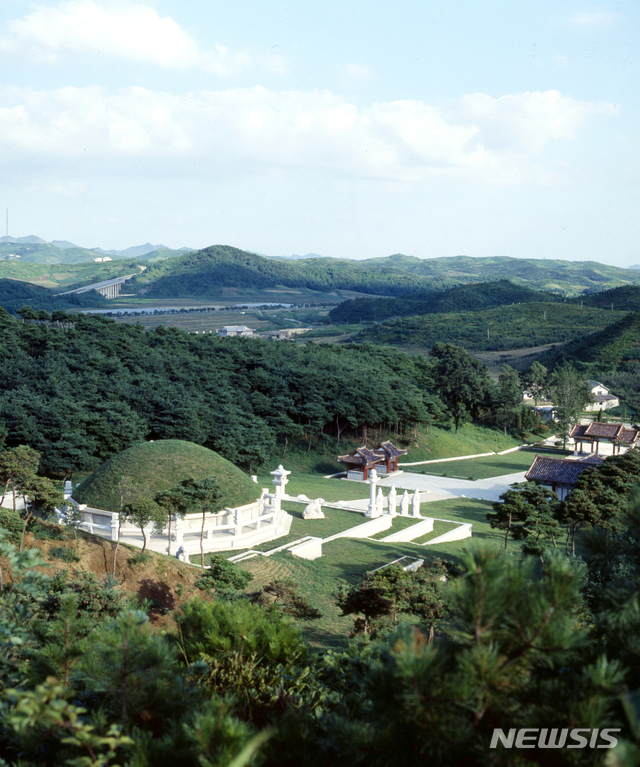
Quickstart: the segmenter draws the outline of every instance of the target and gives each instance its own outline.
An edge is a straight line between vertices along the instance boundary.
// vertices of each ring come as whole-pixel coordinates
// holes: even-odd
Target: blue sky
[[[638,10],[637,2],[469,2],[343,2],[185,1],[72,0],[38,3],[4,0],[0,8],[0,200],[10,209],[10,235],[70,240],[85,247],[122,248],[148,241],[173,247],[227,244],[271,255],[314,252],[333,257],[378,257],[400,252],[421,257],[454,255],[559,258],[596,261],[624,266],[640,263],[638,244],[639,117]]]

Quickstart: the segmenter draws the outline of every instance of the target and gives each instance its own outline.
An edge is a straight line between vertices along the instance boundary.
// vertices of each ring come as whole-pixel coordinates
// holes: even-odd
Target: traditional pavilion
[[[338,461],[347,464],[347,478],[366,481],[369,476],[369,472],[374,468],[382,474],[388,474],[398,470],[398,458],[408,451],[397,448],[389,441],[384,441],[371,451],[365,446],[357,448],[347,455],[338,456]]]
[[[407,450],[400,449],[393,445],[391,441],[387,440],[378,444],[374,449],[374,453],[379,453],[384,455],[384,459],[386,466],[386,474],[397,471],[398,471],[398,458],[407,454]],[[379,472],[380,468],[376,467]]]
[[[366,446],[357,448],[347,455],[342,456],[338,456],[338,461],[347,464],[347,478],[367,481],[370,471],[384,458],[380,454],[370,450]]]
[[[621,423],[604,423],[595,421],[588,424],[579,424],[573,428],[569,436],[575,443],[575,451],[582,454],[584,445],[588,445],[588,453],[599,452],[600,441],[613,445],[613,455],[621,453],[623,449],[636,446],[640,437],[640,430],[626,427]]]
[[[525,479],[547,487],[558,494],[559,500],[565,500],[575,485],[580,474],[588,468],[604,464],[604,459],[594,453],[578,459],[565,458],[561,459],[546,456],[536,455],[533,464],[525,475]]]

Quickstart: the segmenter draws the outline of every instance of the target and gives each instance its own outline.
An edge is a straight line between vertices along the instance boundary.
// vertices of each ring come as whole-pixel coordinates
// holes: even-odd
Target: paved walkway
[[[384,487],[395,485],[396,489],[414,491],[417,487],[421,495],[421,502],[433,501],[459,497],[465,497],[493,501],[499,500],[499,496],[514,483],[524,481],[525,472],[521,472],[475,481],[427,475],[415,474],[404,472],[403,474],[379,480],[378,485]],[[425,493],[433,497],[425,497]]]

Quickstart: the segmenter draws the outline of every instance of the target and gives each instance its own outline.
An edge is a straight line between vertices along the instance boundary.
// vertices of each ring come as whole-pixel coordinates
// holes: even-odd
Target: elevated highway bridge
[[[137,276],[137,274],[131,274],[122,277],[114,278],[96,283],[76,289],[58,294],[59,295],[79,294],[89,292],[94,290],[108,299],[113,299],[119,296],[122,284],[133,277]]]

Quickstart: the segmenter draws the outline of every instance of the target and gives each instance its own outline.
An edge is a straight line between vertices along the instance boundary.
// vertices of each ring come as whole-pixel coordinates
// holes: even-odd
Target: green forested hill
[[[338,289],[390,295],[402,295],[432,283],[439,287],[445,286],[448,281],[437,278],[408,274],[401,269],[381,269],[370,262],[344,261],[333,259],[308,259],[291,262],[267,258],[231,247],[218,245],[175,259],[150,265],[142,276],[130,284],[135,289],[144,290],[149,297],[180,297],[218,295],[224,287],[247,288],[270,288],[280,285],[291,287],[304,287],[312,290],[323,291]]]
[[[527,259],[451,257],[424,260],[398,254],[385,258],[351,261],[323,258],[288,261],[267,258],[228,246],[217,245],[181,257],[153,264],[136,281],[134,286],[150,297],[179,297],[217,295],[223,287],[262,288],[280,285],[323,291],[339,289],[389,296],[400,296],[422,291],[438,291],[464,284],[506,279],[519,286],[566,295],[592,290],[640,283],[640,273],[590,262],[569,262]]]
[[[552,302],[558,300],[552,293],[534,290],[502,279],[494,282],[466,285],[448,289],[442,292],[424,291],[393,299],[381,299],[359,298],[346,301],[328,313],[333,323],[348,323],[374,321],[380,321],[393,317],[401,317],[448,312],[477,311],[504,305],[534,302]]]
[[[506,280],[519,288],[547,291],[560,296],[570,296],[613,288],[640,285],[640,271],[623,269],[593,262],[554,261],[545,259],[521,259],[502,257],[475,258],[463,256],[422,259],[401,254],[359,261],[328,258],[313,258],[297,260],[268,258],[225,245],[216,245],[186,254],[164,249],[151,252],[133,261],[121,258],[105,264],[93,264],[92,259],[97,253],[77,248],[58,248],[46,243],[0,243],[0,276],[43,280],[46,287],[83,284],[99,270],[101,279],[117,275],[126,261],[146,270],[132,286],[152,298],[180,298],[218,296],[224,288],[265,289],[282,286],[322,291],[349,290],[381,296],[409,296],[423,303],[429,301],[429,294],[460,286]],[[485,308],[509,302],[508,297],[496,301],[496,295],[490,300],[472,292],[462,296],[470,308]],[[510,302],[537,300],[531,297],[514,295]],[[10,252],[22,258],[4,260]],[[454,302],[458,299],[454,293],[449,299]],[[423,313],[422,308],[408,313]]]
[[[496,307],[485,311],[432,314],[393,319],[366,327],[351,340],[358,342],[369,341],[382,344],[421,346],[431,347],[438,342],[451,343],[475,350],[498,350],[533,347],[545,344],[567,341],[593,333],[624,317],[624,313],[614,312],[562,303],[535,303]]]
[[[13,314],[19,309],[27,305],[31,306],[34,310],[42,310],[50,312],[57,310],[107,306],[107,301],[100,295],[94,292],[84,294],[59,296],[51,290],[24,282],[10,279],[0,279],[0,305]]]
[[[613,370],[625,360],[640,360],[640,312],[636,311],[626,315],[599,331],[584,336],[566,344],[562,347],[547,354],[542,360],[544,364],[552,366],[556,364],[563,358],[583,363],[595,363],[602,369]],[[619,312],[609,312],[609,314],[619,315]]]
[[[591,294],[572,298],[568,300],[574,303],[581,303],[586,306],[590,306],[598,308],[611,309],[622,311],[635,312],[640,311],[640,286],[636,285],[630,285],[626,286],[622,286]]]

